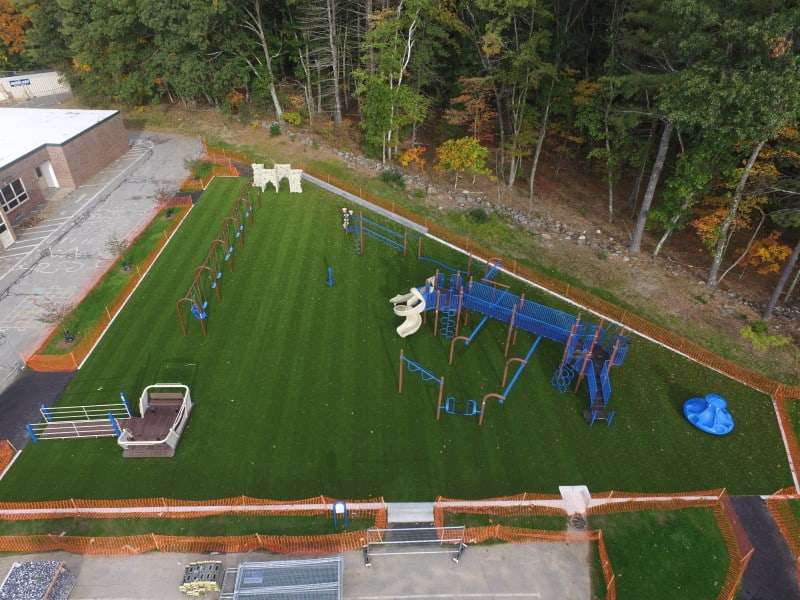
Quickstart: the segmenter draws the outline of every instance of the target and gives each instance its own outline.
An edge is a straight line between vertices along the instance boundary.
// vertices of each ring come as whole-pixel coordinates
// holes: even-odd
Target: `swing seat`
[[[477,416],[479,412],[477,400],[469,399],[461,401],[452,396],[447,396],[444,407],[446,413],[460,416],[473,417]]]
[[[216,273],[216,279],[221,279],[223,274],[222,271],[220,271]]]

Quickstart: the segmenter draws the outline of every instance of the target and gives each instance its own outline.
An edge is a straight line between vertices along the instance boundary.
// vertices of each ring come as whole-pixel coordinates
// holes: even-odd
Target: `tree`
[[[255,38],[257,50],[242,51],[241,55],[247,63],[255,77],[266,86],[274,108],[277,120],[283,123],[283,110],[277,94],[275,83],[276,79],[272,61],[277,55],[272,54],[268,37],[267,28],[263,15],[263,0],[248,0],[240,4],[240,11],[238,22],[240,26]]]
[[[73,304],[55,299],[50,299],[35,302],[40,311],[36,318],[39,321],[48,324],[57,324],[61,330],[63,341],[66,343],[71,343],[75,341],[75,332],[68,328],[67,319],[72,313],[75,307]]]
[[[25,43],[26,31],[30,23],[29,19],[26,15],[19,11],[17,6],[9,0],[0,0],[0,66],[6,67],[13,64],[13,58],[22,54],[25,48]]]
[[[455,139],[445,140],[436,150],[436,162],[433,169],[443,172],[451,172],[455,174],[454,183],[454,188],[457,187],[459,175],[469,173],[473,175],[473,182],[475,176],[479,174],[485,174],[489,172],[485,165],[488,157],[488,151],[475,137],[464,137]]]
[[[762,317],[763,321],[768,321],[771,317],[786,286],[800,259],[800,237],[795,244],[793,249],[782,269],[778,280],[773,290],[765,308]],[[783,227],[800,230],[800,207],[793,207],[775,211],[770,215],[775,222]],[[800,195],[800,185],[797,192],[793,190],[789,193]]]
[[[491,85],[487,77],[459,77],[458,82],[460,93],[449,100],[449,106],[444,113],[445,122],[467,128],[471,136],[484,143],[493,141],[493,132],[490,125],[496,119],[496,114],[491,105]]]
[[[681,123],[715,132],[716,137],[740,148],[746,158],[738,174],[738,180],[729,201],[726,214],[719,226],[706,284],[716,288],[725,252],[728,246],[730,230],[743,199],[751,172],[765,144],[776,137],[787,124],[796,122],[800,111],[800,63],[795,45],[783,43],[793,38],[800,16],[800,9],[796,5],[780,7],[767,6],[754,0],[735,0],[724,4],[677,5],[681,17],[679,37],[690,40],[692,46],[702,51],[701,58],[692,63],[671,79],[668,90],[661,99],[661,106]]]

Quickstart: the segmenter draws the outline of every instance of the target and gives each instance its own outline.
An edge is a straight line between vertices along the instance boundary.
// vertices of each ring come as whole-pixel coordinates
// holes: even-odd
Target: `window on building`
[[[7,213],[27,201],[29,197],[27,192],[21,179],[17,179],[0,187],[0,207]]]

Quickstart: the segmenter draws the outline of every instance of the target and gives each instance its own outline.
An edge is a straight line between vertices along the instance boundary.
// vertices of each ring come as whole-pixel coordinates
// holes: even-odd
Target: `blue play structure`
[[[423,382],[433,382],[437,384],[438,388],[438,395],[436,413],[437,420],[440,418],[441,410],[446,405],[443,401],[444,397],[444,376],[439,377],[419,363],[405,356],[404,351],[400,350],[400,355],[399,370],[398,393],[403,393],[404,373],[407,368],[409,373],[415,373],[419,374]]]
[[[717,436],[723,436],[731,433],[734,428],[733,418],[727,408],[727,401],[720,395],[711,393],[701,397],[691,398],[684,403],[683,408],[684,415],[690,423],[702,431]]]
[[[445,402],[444,409],[447,414],[471,417],[479,416],[478,402],[473,399],[469,399],[462,401],[460,401],[453,396],[448,396]]]
[[[487,270],[482,280],[465,282],[460,273],[445,274],[439,273],[424,286],[416,288],[424,295],[426,311],[438,311],[442,318],[442,335],[447,339],[464,340],[466,347],[472,342],[490,318],[510,326],[509,341],[513,330],[522,330],[537,336],[524,359],[511,359],[521,362],[508,384],[504,381],[504,393],[490,394],[483,400],[484,407],[488,397],[493,397],[503,403],[543,338],[565,345],[562,359],[552,378],[552,384],[562,393],[575,384],[576,393],[585,378],[588,390],[588,405],[583,414],[589,424],[604,420],[610,426],[616,414],[607,407],[612,393],[610,369],[623,364],[629,347],[629,339],[620,332],[613,333],[601,324],[581,323],[580,317],[525,299],[491,281],[500,269],[499,261],[487,264]],[[484,315],[468,336],[458,336],[459,315],[465,310]]]
[[[396,251],[406,254],[407,244],[407,237],[405,232],[399,232],[364,216],[360,213],[358,217],[353,219],[346,231],[353,234],[356,254],[361,255],[364,250],[364,237],[367,236],[380,242]]]

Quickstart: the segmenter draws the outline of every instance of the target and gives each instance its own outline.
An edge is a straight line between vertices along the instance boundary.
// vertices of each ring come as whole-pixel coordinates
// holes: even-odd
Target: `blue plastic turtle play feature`
[[[711,393],[701,397],[692,398],[686,401],[683,406],[684,415],[690,423],[699,429],[712,435],[722,436],[730,433],[734,428],[734,420],[727,408],[727,401],[722,396]]]

